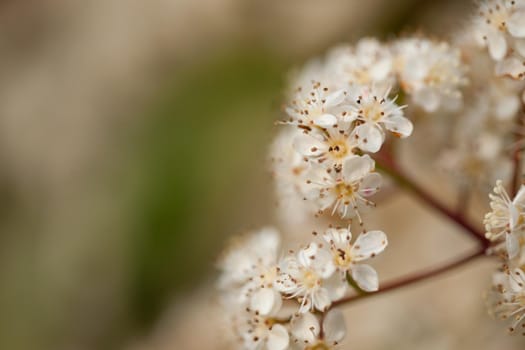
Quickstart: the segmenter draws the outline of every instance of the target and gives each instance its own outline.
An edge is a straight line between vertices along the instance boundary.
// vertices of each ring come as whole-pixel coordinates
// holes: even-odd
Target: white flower
[[[479,42],[487,46],[490,55],[496,62],[498,60],[497,73],[509,75],[515,78],[523,78],[525,69],[521,63],[525,57],[525,1],[521,0],[487,0],[480,3],[478,11],[478,16],[474,18],[474,34]]]
[[[278,322],[280,321],[273,317],[263,317],[246,311],[234,321],[234,327],[240,338],[242,340],[243,348],[247,350],[284,350],[288,348],[289,342],[289,333],[286,327]]]
[[[363,205],[372,206],[373,203],[366,199],[377,192],[381,183],[381,176],[374,172],[375,163],[368,155],[351,157],[345,161],[341,172],[327,172],[322,169],[313,168],[310,173],[307,181],[311,187],[305,195],[306,198],[313,201],[320,212],[331,208],[332,215],[337,212],[341,218],[347,218],[357,215],[359,218],[359,210]]]
[[[299,312],[303,313],[315,309],[322,311],[326,310],[334,300],[340,299],[346,291],[347,287],[346,281],[338,274],[334,274],[335,268],[330,255],[324,250],[321,250],[316,244],[310,244],[309,246],[299,251],[296,256],[289,256],[283,259],[280,264],[280,275],[277,280],[276,285],[277,289],[290,298],[298,298],[300,305]]]
[[[385,139],[385,135],[382,127],[393,132],[395,135],[403,138],[411,135],[413,129],[413,125],[408,119],[404,117],[403,110],[404,106],[399,106],[395,103],[395,99],[389,99],[390,89],[381,89],[371,86],[354,86],[350,91],[349,98],[352,102],[353,106],[352,114],[359,123],[355,130],[359,147],[364,151],[373,152],[378,152]]]
[[[469,136],[465,135],[467,131],[464,132],[462,137],[458,135],[458,139],[452,147],[443,151],[439,159],[439,164],[452,175],[454,180],[459,184],[465,186],[472,186],[481,185],[485,188],[487,184],[491,184],[498,179],[508,179],[512,173],[512,162],[506,154],[506,149],[501,134],[488,129],[485,131],[480,131]],[[460,129],[461,125],[457,127]]]
[[[498,180],[494,189],[494,194],[489,194],[490,201],[491,212],[487,213],[484,219],[485,227],[487,232],[485,236],[493,241],[498,241],[505,235],[505,248],[509,259],[513,259],[518,255],[523,244],[523,229],[525,226],[524,218],[525,200],[525,186],[521,187],[514,199],[511,200],[502,184],[502,181]]]
[[[337,123],[337,116],[343,117],[347,114],[349,109],[346,105],[346,92],[342,89],[334,90],[318,82],[312,82],[310,86],[302,87],[297,88],[289,105],[285,110],[289,119],[282,121],[285,123],[295,125],[305,130],[310,130],[317,127],[323,128],[332,126]]]
[[[270,154],[272,171],[278,203],[277,213],[282,222],[291,227],[297,227],[297,225],[305,222],[310,218],[315,210],[310,202],[303,200],[305,189],[307,185],[305,181],[305,174],[310,165],[304,161],[304,157],[295,150],[294,145],[296,137],[302,135],[302,131],[292,126],[282,126],[271,147]]]
[[[323,331],[321,335],[321,324],[318,316],[308,312],[293,318],[291,324],[291,333],[296,343],[304,349],[309,350],[320,349],[328,350],[332,349],[343,340],[346,334],[346,324],[342,312],[338,309],[331,309],[326,315],[323,322]]]
[[[340,171],[344,160],[355,155],[355,151],[357,150],[358,142],[354,134],[350,134],[350,123],[340,122],[332,126],[322,129],[317,129],[311,132],[306,131],[294,138],[294,149],[307,160],[322,164],[325,169],[333,168],[337,171]]]
[[[436,42],[426,39],[411,38],[399,40],[395,44],[396,58],[396,69],[398,73],[401,88],[412,97],[413,102],[428,112],[433,112],[442,107],[449,110],[456,110],[461,104],[461,87],[466,84],[465,71],[461,61],[460,51],[450,47],[446,42]]]
[[[269,315],[280,309],[282,302],[281,294],[274,288],[278,272],[277,262],[279,252],[280,240],[278,232],[272,228],[265,228],[250,236],[242,237],[239,241],[235,241],[219,263],[219,267],[222,271],[218,283],[221,290],[225,291],[225,300],[233,309],[236,303],[238,307],[247,307],[261,315]]]
[[[352,278],[362,290],[369,292],[377,291],[379,286],[378,277],[377,273],[371,266],[360,263],[381,253],[386,247],[388,243],[386,234],[381,231],[370,231],[360,234],[353,244],[351,243],[352,235],[348,229],[344,228],[339,229],[331,228],[324,233],[323,238],[328,244],[326,247],[332,256],[333,262],[337,270],[345,276],[348,271]]]
[[[522,269],[516,268],[511,271],[507,271],[504,273],[496,273],[494,276],[494,287],[491,296],[491,312],[497,317],[503,320],[511,320],[511,325],[508,331],[513,332],[519,329],[525,334],[525,274]]]
[[[328,55],[327,62],[328,70],[332,72],[331,77],[339,86],[344,86],[347,84],[358,84],[365,85],[374,84],[384,86],[394,84],[393,67],[393,58],[388,46],[381,43],[377,40],[372,38],[365,38],[360,40],[354,47],[350,46],[339,46],[332,50]]]

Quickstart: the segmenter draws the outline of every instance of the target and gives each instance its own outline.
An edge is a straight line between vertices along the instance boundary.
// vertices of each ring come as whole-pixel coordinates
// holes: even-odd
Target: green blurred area
[[[262,51],[235,50],[207,65],[194,67],[183,74],[170,77],[162,96],[147,113],[148,127],[144,135],[141,167],[142,179],[136,204],[134,244],[132,303],[139,323],[151,325],[170,298],[205,278],[220,249],[225,236],[246,227],[264,224],[268,216],[271,194],[250,187],[261,186],[260,179],[266,180],[265,153],[270,140],[273,123],[278,114],[284,68],[274,56]],[[256,198],[245,198],[260,192]]]

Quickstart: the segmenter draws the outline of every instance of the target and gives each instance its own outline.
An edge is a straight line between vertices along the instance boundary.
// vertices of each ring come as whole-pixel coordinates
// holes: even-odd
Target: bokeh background
[[[213,263],[229,235],[275,222],[271,180],[267,171],[266,155],[279,114],[287,71],[338,43],[372,35],[387,39],[404,31],[424,31],[433,35],[444,35],[462,26],[470,7],[470,1],[378,0],[102,0],[80,1],[52,0],[5,0],[0,2],[0,349],[220,349],[220,334],[213,302]],[[482,262],[418,287],[350,306],[348,348],[373,349],[523,349],[523,340],[504,336],[503,325],[488,319],[480,294],[488,284],[492,263]],[[377,210],[384,219],[376,224],[392,233],[390,252],[377,261],[383,277],[393,276],[449,257],[468,248],[470,243],[407,195],[400,194]]]

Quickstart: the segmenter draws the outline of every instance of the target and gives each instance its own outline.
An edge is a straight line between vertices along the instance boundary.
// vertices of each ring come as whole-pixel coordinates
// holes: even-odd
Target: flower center
[[[328,346],[328,345],[323,342],[320,342],[310,347],[307,347],[306,350],[329,350],[332,348]]]
[[[352,198],[356,189],[352,184],[342,183],[338,183],[335,187],[335,188],[338,198]]]
[[[332,142],[332,143],[328,149],[331,155],[335,158],[343,158],[347,155],[349,150],[345,141],[343,140],[339,140]]]
[[[346,268],[350,265],[352,261],[349,249],[343,249],[339,248],[335,250],[334,251],[334,261],[335,265],[339,267]]]
[[[367,106],[363,109],[361,114],[362,114],[363,119],[366,120],[374,122],[378,122],[383,118],[384,114],[380,101],[376,100],[371,104]]]
[[[261,268],[261,274],[259,275],[260,283],[260,284],[265,286],[269,288],[272,286],[278,275],[277,270],[274,266],[270,268]]]
[[[310,270],[306,270],[303,276],[303,283],[306,288],[311,289],[315,288],[318,284],[319,280],[318,276],[313,272]]]

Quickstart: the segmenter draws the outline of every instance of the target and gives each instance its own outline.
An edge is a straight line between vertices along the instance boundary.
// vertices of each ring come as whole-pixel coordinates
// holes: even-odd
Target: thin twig
[[[479,249],[472,253],[437,268],[430,269],[413,274],[385,283],[377,292],[355,295],[344,298],[334,302],[330,308],[333,308],[345,304],[345,305],[358,300],[385,293],[389,291],[413,284],[447,272],[465,264],[477,258],[485,255],[485,249],[481,246]]]
[[[404,187],[409,190],[427,205],[448,218],[448,219],[465,230],[463,231],[479,242],[486,250],[490,245],[490,241],[485,238],[484,233],[469,223],[463,216],[448,208],[439,202],[413,181],[406,176],[390,161],[385,161],[380,159],[376,159],[378,169],[381,170],[391,176],[399,185]]]
[[[522,155],[521,153],[522,149],[521,143],[523,136],[521,133],[517,133],[516,138],[514,144],[514,148],[512,156],[513,166],[513,173],[510,186],[510,193],[512,199],[517,193],[521,183]],[[518,121],[519,126],[523,126],[523,112],[519,112]]]

